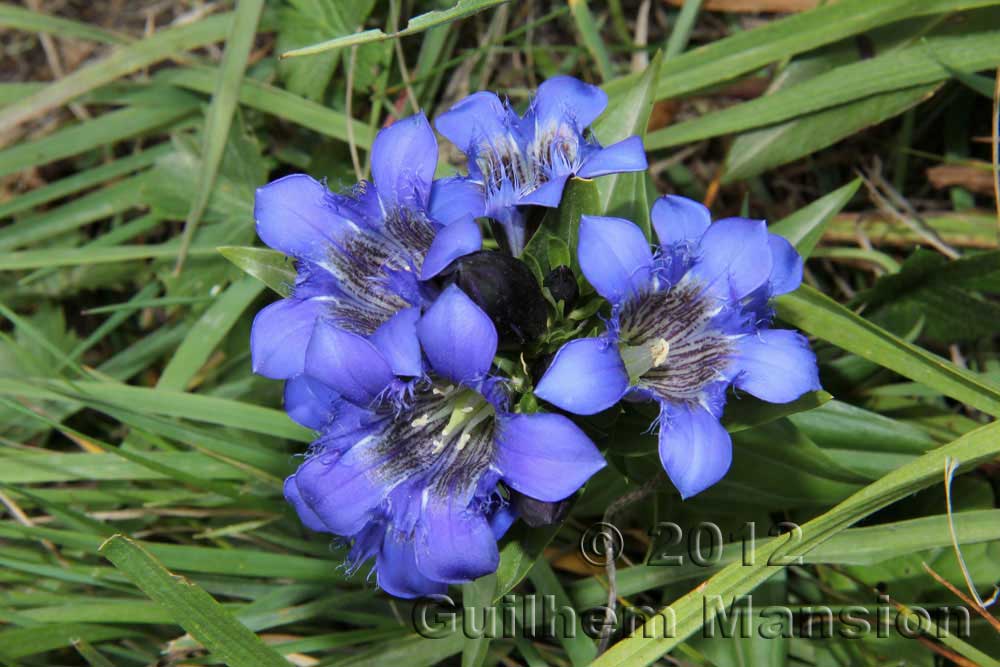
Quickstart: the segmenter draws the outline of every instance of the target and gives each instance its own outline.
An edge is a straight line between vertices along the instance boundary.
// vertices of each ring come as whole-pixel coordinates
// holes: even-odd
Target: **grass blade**
[[[106,541],[99,551],[119,569],[125,573],[144,593],[167,609],[179,625],[231,667],[287,667],[289,663],[279,654],[269,647],[255,634],[240,623],[205,591],[193,583],[170,573],[146,551],[123,535],[117,535]]]
[[[208,111],[203,133],[203,149],[201,155],[201,171],[196,192],[183,231],[175,272],[179,273],[183,265],[194,234],[209,200],[231,126],[244,73],[256,35],[256,29],[264,4],[264,0],[241,0],[237,3],[212,100]]]

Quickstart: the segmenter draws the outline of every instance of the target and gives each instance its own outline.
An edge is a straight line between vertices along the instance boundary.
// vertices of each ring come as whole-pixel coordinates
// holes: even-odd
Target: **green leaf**
[[[793,120],[740,134],[732,144],[726,158],[722,183],[730,183],[752,177],[772,168],[814,153],[862,130],[896,116],[933,96],[939,88],[940,84],[929,84],[879,94],[798,117]]]
[[[162,104],[156,107],[134,106],[101,115],[94,119],[67,127],[38,140],[21,143],[0,152],[0,177],[22,170],[47,163],[100,147],[111,145],[119,141],[167,127],[191,114],[197,108],[197,100],[189,94],[166,96]]]
[[[229,286],[202,315],[192,327],[164,369],[157,383],[157,387],[168,390],[181,391],[185,390],[188,384],[243,313],[262,291],[264,285],[252,278],[246,278]]]
[[[965,469],[1000,453],[1000,423],[994,423],[983,427],[892,472],[859,491],[829,511],[801,526],[801,539],[778,539],[761,544],[753,551],[752,565],[740,561],[731,564],[687,594],[672,603],[670,616],[675,620],[672,628],[665,627],[666,614],[658,614],[647,623],[648,627],[614,646],[592,663],[596,667],[607,667],[624,664],[639,667],[651,664],[706,624],[714,621],[719,608],[709,602],[714,599],[729,600],[753,590],[786,566],[770,564],[776,556],[784,562],[799,555],[804,555],[855,523],[888,505],[940,481],[947,461],[958,460]]]
[[[269,647],[255,634],[240,623],[199,586],[168,571],[151,555],[134,542],[121,535],[110,537],[101,547],[100,552],[122,571],[149,597],[159,603],[170,612],[175,621],[206,647],[231,667],[288,667],[288,662],[279,654]]]
[[[567,183],[564,189],[560,206],[556,209],[549,209],[542,220],[540,227],[528,242],[523,253],[524,258],[533,260],[541,274],[540,282],[550,270],[556,268],[550,261],[550,248],[553,243],[568,246],[570,265],[576,275],[580,276],[577,255],[577,248],[579,224],[581,215],[598,215],[601,210],[598,191],[595,182],[591,180],[572,178]]]
[[[743,395],[737,400],[729,400],[726,405],[722,421],[728,432],[734,433],[768,423],[785,417],[817,408],[832,400],[833,396],[823,390],[805,393],[795,400],[788,403],[780,404],[770,403],[752,397],[748,395]]]
[[[647,139],[647,149],[657,149],[686,144],[712,137],[769,125],[879,94],[933,84],[950,78],[951,74],[941,61],[946,61],[953,67],[973,71],[996,66],[1000,61],[1000,30],[982,30],[976,32],[966,29],[957,33],[931,36],[921,43],[841,67],[759,98],[668,127],[650,134]],[[918,94],[927,95],[925,89]]]
[[[0,110],[0,127],[9,127],[25,121],[61,105],[65,104],[98,87],[169,57],[222,40],[229,31],[233,15],[229,12],[159,31],[150,37],[126,46],[118,47],[107,57],[79,69],[33,94]]]
[[[597,656],[597,650],[592,640],[583,632],[579,614],[574,613],[564,615],[564,620],[567,631],[558,634],[557,639],[564,649],[574,667],[581,667],[591,664]],[[555,610],[561,610],[567,608],[572,609],[572,602],[560,583],[548,562],[543,559],[539,559],[531,570],[529,576],[535,588],[537,594],[544,600],[552,600]]]
[[[496,572],[497,580],[494,602],[499,600],[521,582],[526,577],[560,529],[561,523],[532,529],[522,522],[518,522],[510,530],[500,551],[500,562]]]
[[[11,29],[34,33],[39,32],[47,34],[108,44],[122,44],[131,41],[129,37],[105,30],[91,24],[74,21],[38,11],[34,11],[8,4],[0,5],[0,26]]]
[[[239,100],[241,104],[300,125],[323,135],[335,138],[345,142],[349,140],[348,123],[352,125],[354,141],[360,148],[369,148],[373,142],[375,133],[369,126],[328,107],[285,90],[256,81],[247,79],[242,82],[239,94]],[[216,72],[210,67],[191,67],[166,69],[156,74],[156,80],[204,93],[213,93]]]
[[[228,35],[211,102],[208,109],[202,134],[201,167],[181,238],[178,258],[175,271],[179,273],[183,265],[195,231],[201,219],[210,198],[228,139],[245,69],[256,37],[256,29],[264,4],[264,0],[241,0],[236,5],[231,28]]]
[[[425,13],[410,19],[405,29],[389,34],[378,28],[338,37],[316,44],[283,53],[280,57],[285,58],[313,55],[345,47],[377,42],[419,33],[433,27],[458,20],[506,2],[508,0],[459,0],[455,6],[445,10],[437,10]]]
[[[495,573],[478,578],[472,582],[462,586],[463,593],[462,600],[464,614],[471,614],[476,618],[485,618],[486,611],[496,597],[498,577]],[[485,632],[477,636],[467,637],[462,652],[462,667],[482,667],[487,657],[490,644],[490,639]]]
[[[259,280],[281,296],[286,297],[291,294],[291,288],[294,284],[296,275],[292,260],[280,252],[268,249],[249,247],[223,246],[218,248],[218,252],[235,265],[248,274]]]
[[[1000,389],[983,379],[919,347],[907,342],[857,315],[811,287],[803,286],[796,291],[782,296],[775,300],[777,314],[784,321],[810,334],[939,391],[943,394],[994,416],[1000,416]]]
[[[769,226],[769,232],[785,237],[792,244],[803,258],[808,258],[823,234],[824,229],[830,221],[854,196],[863,181],[859,178],[811,203],[787,217]]]
[[[630,88],[617,94],[609,102],[609,108],[594,124],[593,133],[605,147],[633,136],[645,137],[650,114],[654,103],[655,84],[663,61],[663,52],[658,52],[640,79]],[[650,211],[646,183],[648,176],[646,171],[610,174],[596,180],[603,215],[623,218],[633,221],[642,228],[647,237],[651,237]]]

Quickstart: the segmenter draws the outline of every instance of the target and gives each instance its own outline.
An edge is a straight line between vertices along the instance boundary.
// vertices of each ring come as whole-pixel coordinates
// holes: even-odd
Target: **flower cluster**
[[[604,148],[586,130],[608,104],[603,91],[568,76],[546,81],[522,116],[492,93],[475,93],[436,119],[436,128],[468,155],[468,174],[434,181],[439,145],[423,114],[399,120],[379,133],[371,149],[372,179],[340,195],[303,173],[281,178],[257,190],[255,207],[258,235],[267,245],[295,259],[297,272],[291,294],[258,312],[251,333],[252,368],[265,377],[285,380],[285,407],[292,419],[318,432],[303,464],[285,482],[285,496],[307,528],[340,536],[351,544],[347,563],[353,569],[374,558],[378,585],[396,597],[436,594],[497,569],[499,540],[519,514],[531,525],[557,515],[556,505],[576,492],[606,463],[593,441],[567,413],[589,415],[635,399],[659,401],[660,456],[682,496],[692,496],[721,478],[731,463],[731,442],[718,420],[730,385],[768,401],[785,402],[818,387],[815,361],[804,339],[794,332],[769,329],[769,298],[796,288],[801,279],[801,260],[788,243],[768,233],[763,222],[738,219],[711,222],[705,207],[675,196],[658,200],[651,214],[660,243],[654,251],[639,228],[623,219],[584,216],[580,222],[578,252],[582,274],[604,300],[605,334],[572,340],[558,350],[533,392],[550,410],[520,399],[531,390],[528,366],[550,356],[547,330],[564,319],[547,304],[540,281],[519,258],[532,231],[527,223],[531,207],[558,207],[567,179],[646,169],[646,159],[638,136]],[[543,282],[549,294],[579,295],[583,286],[567,267],[558,267]],[[483,219],[496,226],[502,251],[484,249]]]

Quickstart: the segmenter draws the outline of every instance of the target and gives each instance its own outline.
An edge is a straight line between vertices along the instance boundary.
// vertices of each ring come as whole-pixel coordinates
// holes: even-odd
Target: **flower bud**
[[[442,274],[445,284],[456,284],[480,307],[486,312],[496,326],[501,346],[519,346],[534,340],[545,331],[547,320],[547,310],[545,301],[535,277],[522,261],[504,253],[492,251],[479,251],[458,259]]]
[[[568,512],[571,502],[569,498],[556,502],[546,502],[512,491],[511,502],[520,517],[529,526],[533,528],[555,524],[563,520]]]
[[[552,270],[544,279],[544,286],[548,288],[555,302],[563,301],[564,305],[563,312],[564,316],[573,310],[579,296],[579,287],[573,271],[565,265],[561,265]]]

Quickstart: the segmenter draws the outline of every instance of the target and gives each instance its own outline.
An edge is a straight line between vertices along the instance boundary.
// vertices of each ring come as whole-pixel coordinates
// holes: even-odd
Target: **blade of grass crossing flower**
[[[190,24],[169,28],[139,42],[118,48],[107,57],[77,70],[33,95],[0,110],[0,129],[6,129],[73,100],[85,93],[159,61],[189,50],[222,40],[228,32],[232,19],[232,13],[225,13],[202,19]]]
[[[787,217],[769,226],[769,232],[785,237],[792,244],[803,258],[809,258],[830,220],[846,206],[856,193],[862,181],[858,178],[806,206]]]
[[[282,656],[269,647],[255,634],[240,623],[204,590],[192,582],[174,575],[165,568],[150,554],[126,537],[119,535],[111,538],[101,546],[100,552],[122,571],[148,596],[169,610],[177,623],[231,667],[287,667],[288,663]]]
[[[291,260],[282,253],[269,249],[249,247],[226,246],[218,248],[219,253],[246,273],[256,278],[283,297],[289,296],[291,292],[291,287],[295,282],[296,274]]]
[[[799,329],[938,391],[947,396],[994,416],[1000,416],[1000,389],[984,379],[958,367],[946,360],[902,339],[861,317],[811,287],[804,285],[796,291],[780,297],[775,301],[777,314],[781,319]]]
[[[208,109],[202,137],[201,171],[196,192],[185,224],[174,274],[179,274],[182,268],[195,231],[207,205],[221,160],[238,100],[241,84],[256,34],[256,30],[265,0],[238,0],[221,64],[212,101]]]
[[[888,505],[940,481],[946,460],[954,458],[967,467],[1000,455],[1000,423],[992,423],[925,455],[865,487],[826,513],[802,525],[799,537],[776,540],[761,544],[754,550],[751,565],[741,560],[731,564],[657,615],[631,637],[614,646],[592,664],[597,667],[626,664],[639,667],[653,663],[707,623],[711,623],[725,603],[753,590],[799,556],[805,554],[855,523]]]
[[[245,310],[261,292],[264,286],[254,278],[248,277],[229,286],[204,313],[191,329],[165,368],[157,384],[157,388],[178,391],[183,391],[214,350]]]

